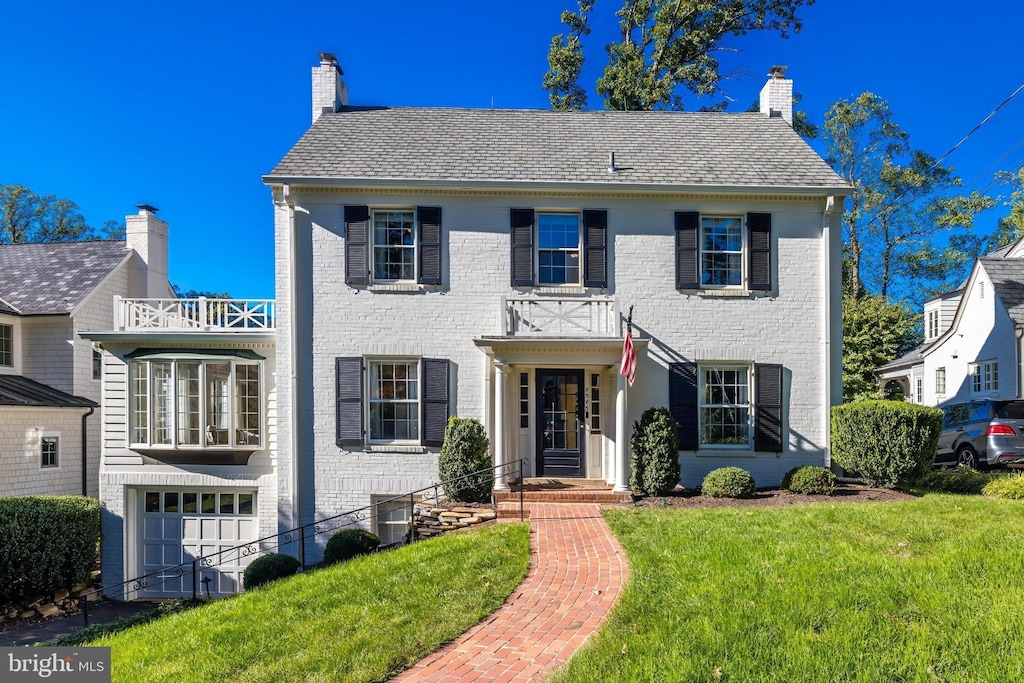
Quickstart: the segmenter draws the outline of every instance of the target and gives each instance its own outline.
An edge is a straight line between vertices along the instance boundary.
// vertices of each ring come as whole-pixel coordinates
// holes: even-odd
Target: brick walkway
[[[597,504],[567,503],[529,503],[531,531],[531,563],[527,577],[500,609],[452,643],[427,657],[393,681],[429,681],[441,683],[468,681],[493,681],[497,683],[540,680],[566,661],[594,633],[617,600],[628,575],[628,565],[623,551],[601,515]]]

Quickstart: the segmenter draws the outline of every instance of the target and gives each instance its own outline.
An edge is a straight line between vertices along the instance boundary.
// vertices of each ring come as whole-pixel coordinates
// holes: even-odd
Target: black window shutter
[[[369,284],[369,247],[370,227],[369,210],[367,206],[359,206],[345,205],[344,210],[344,217],[346,233],[345,254],[345,278],[346,284],[355,285],[364,285]]]
[[[607,210],[583,210],[584,264],[584,276],[583,283],[584,287],[607,288]]]
[[[450,377],[449,368],[450,362],[446,359],[436,359],[422,358],[422,432],[421,439],[424,446],[438,447],[442,445],[449,414],[449,389]]]
[[[700,216],[699,212],[675,212],[676,280],[676,289],[695,289],[699,287],[699,280],[698,241]]]
[[[669,402],[670,412],[679,425],[678,436],[679,450],[694,451],[699,448],[698,421],[698,400],[697,367],[696,362],[669,363]]]
[[[338,357],[336,361],[336,441],[338,446],[363,445],[363,381],[362,372],[363,362],[361,357]]]
[[[441,285],[441,207],[417,207],[417,219],[419,230],[419,284]]]
[[[530,286],[534,284],[533,274],[534,242],[534,211],[530,209],[511,209],[511,283],[513,287],[524,286]]]
[[[768,290],[772,289],[771,280],[771,213],[747,213],[747,220],[749,235],[749,271],[748,290]]]
[[[755,407],[756,413],[754,446],[756,451],[781,453],[783,451],[782,404],[783,365],[775,364],[755,364]]]

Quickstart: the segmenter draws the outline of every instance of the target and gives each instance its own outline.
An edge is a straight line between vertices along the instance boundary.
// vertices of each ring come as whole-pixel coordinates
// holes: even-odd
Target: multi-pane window
[[[262,432],[260,377],[260,365],[253,362],[210,360],[168,360],[133,360],[129,366],[130,388],[130,440],[133,445],[188,448],[260,447]]]
[[[374,514],[374,531],[380,540],[380,545],[385,546],[408,541],[410,527],[409,522],[411,513],[409,497],[395,500],[390,497],[382,497],[373,496]],[[417,496],[414,500],[418,500]]]
[[[92,380],[100,380],[102,376],[102,353],[97,349],[92,347]]]
[[[939,332],[939,310],[932,310],[927,313],[927,339],[932,339],[938,336]]]
[[[739,286],[743,284],[743,258],[744,236],[743,221],[742,217],[701,216],[701,247],[700,251],[701,267],[701,284],[707,286]]]
[[[376,441],[419,441],[419,361],[372,361],[370,365],[369,417],[370,439]]]
[[[946,392],[946,371],[944,367],[936,368],[935,383],[935,392],[939,395],[944,395]]]
[[[597,435],[601,433],[600,374],[592,373],[590,377],[589,402],[589,415],[591,432]]]
[[[41,457],[40,464],[41,468],[55,468],[59,466],[59,437],[54,435],[45,435],[41,437]]]
[[[411,210],[400,211],[373,211],[373,276],[375,281],[414,281],[416,277],[416,249],[415,212]]]
[[[519,401],[520,427],[525,429],[529,427],[529,414],[530,410],[529,387],[529,373],[524,372],[520,374],[519,388],[520,394]]]
[[[0,367],[13,367],[13,325],[0,324]]]
[[[580,283],[580,217],[576,214],[539,214],[537,218],[538,232],[538,281],[540,285],[576,285]]]
[[[254,515],[255,493],[222,493],[163,491],[145,491],[144,496],[144,510],[148,513],[169,513],[221,515]]]
[[[919,404],[923,404],[923,378],[918,376],[915,380],[915,402]]]
[[[986,361],[972,364],[970,368],[973,394],[998,390],[998,363],[995,361]]]
[[[701,444],[715,446],[749,446],[751,430],[750,417],[750,401],[749,368],[740,366],[722,366],[718,367],[701,367],[701,384],[699,412]]]

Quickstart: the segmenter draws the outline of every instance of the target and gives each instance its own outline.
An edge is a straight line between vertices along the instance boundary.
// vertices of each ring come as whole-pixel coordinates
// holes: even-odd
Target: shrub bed
[[[642,415],[640,420],[634,423],[634,430],[630,440],[632,454],[630,486],[631,490],[641,495],[654,496],[664,495],[672,491],[679,482],[680,474],[677,439],[678,425],[667,408],[648,408]]]
[[[336,532],[329,540],[324,551],[323,564],[328,565],[372,552],[381,543],[376,535],[362,529],[350,528]]]
[[[95,565],[100,532],[99,502],[94,499],[75,496],[39,496],[29,497],[0,498],[0,604],[13,603],[33,595],[68,589],[88,579]]]
[[[244,586],[247,590],[252,589],[278,579],[293,575],[297,572],[301,565],[300,561],[291,555],[276,553],[270,553],[255,560],[244,570]]]
[[[755,492],[755,481],[750,473],[740,468],[734,467],[727,467],[713,470],[707,474],[701,486],[701,491],[703,495],[719,498],[751,498]]]
[[[816,466],[802,466],[791,469],[784,475],[781,486],[783,490],[795,493],[811,495],[826,495],[830,496],[836,491],[837,483],[835,475],[827,468]]]
[[[1015,500],[1024,500],[1024,476],[1017,473],[1004,476],[995,476],[983,487],[982,492],[986,496]]]
[[[943,469],[933,469],[925,472],[917,478],[915,485],[928,490],[940,492],[968,494],[980,494],[985,486],[994,479],[996,475],[980,472],[961,465],[953,468]]]
[[[475,418],[450,417],[447,424],[438,462],[439,474],[445,493],[450,499],[460,502],[484,502],[488,500],[492,489],[494,477],[493,470],[472,476],[466,476],[492,466],[491,460],[488,454],[489,440],[480,421]]]

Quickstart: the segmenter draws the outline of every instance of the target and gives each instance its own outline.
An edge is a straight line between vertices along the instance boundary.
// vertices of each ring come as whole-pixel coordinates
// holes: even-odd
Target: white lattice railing
[[[249,332],[275,329],[274,300],[252,299],[209,299],[202,297],[191,299],[126,299],[115,296],[115,323],[119,331],[142,330],[209,331]]]
[[[619,315],[615,298],[549,298],[503,297],[502,305],[505,333],[509,336],[615,337],[619,336]]]

